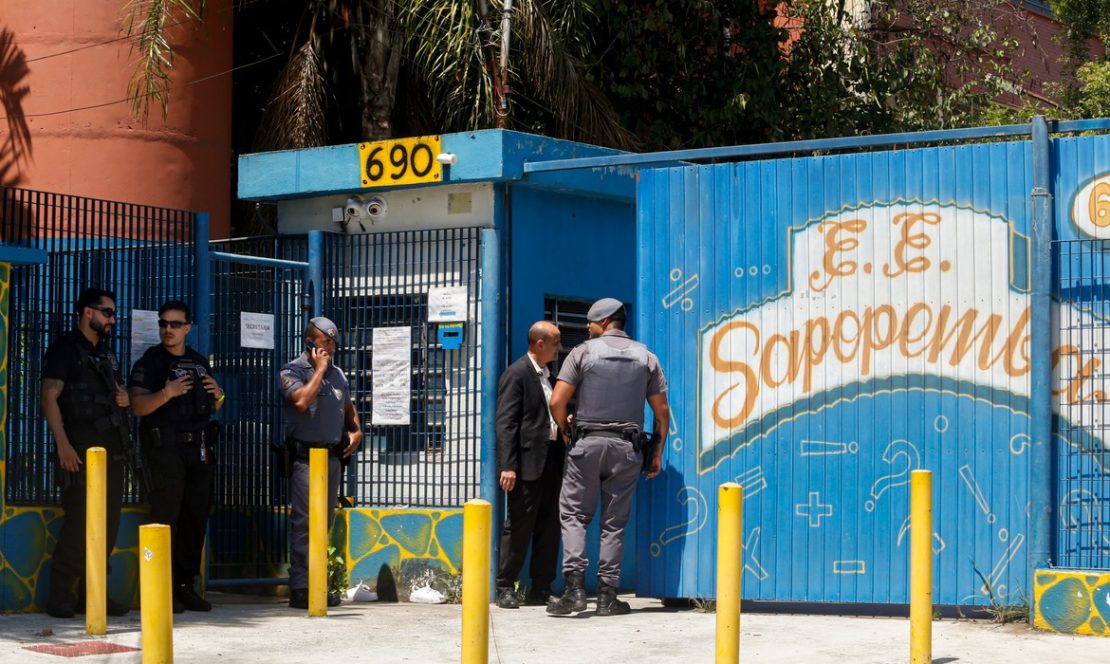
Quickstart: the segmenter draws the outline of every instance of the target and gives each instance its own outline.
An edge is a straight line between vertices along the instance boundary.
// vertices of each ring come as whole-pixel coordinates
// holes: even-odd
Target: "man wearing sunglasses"
[[[119,362],[107,342],[116,319],[114,293],[96,288],[83,290],[76,302],[77,328],[52,342],[45,357],[41,380],[41,408],[56,444],[56,477],[62,490],[63,523],[54,549],[46,611],[50,616],[69,619],[85,608],[77,590],[84,590],[86,501],[85,452],[92,447],[104,447],[108,455],[106,485],[106,544],[109,557],[114,546],[119,527],[127,449],[129,442],[128,393],[122,388]],[[130,608],[107,598],[106,613],[113,616],[124,616]]]
[[[131,369],[129,391],[135,414],[141,417],[140,438],[144,463],[149,472],[147,491],[151,509],[151,521],[171,526],[172,568],[174,590],[173,611],[211,611],[211,604],[197,594],[193,584],[200,571],[201,557],[213,493],[216,429],[210,418],[224,405],[225,395],[213,376],[207,359],[185,343],[191,328],[190,311],[184,302],[172,300],[160,306],[158,323],[161,344],[148,349]]]

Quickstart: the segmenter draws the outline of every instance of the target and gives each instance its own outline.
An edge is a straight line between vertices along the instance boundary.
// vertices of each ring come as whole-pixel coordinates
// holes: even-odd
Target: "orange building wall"
[[[212,238],[228,236],[232,162],[231,130],[232,6],[232,0],[208,0],[205,26],[182,25],[169,29],[169,40],[178,53],[171,79],[169,114],[164,121],[156,103],[146,123],[133,116],[124,98],[135,61],[128,42],[120,38],[123,0],[0,0],[0,141],[0,184],[145,204],[210,212]],[[187,83],[215,75],[210,79],[183,88]]]

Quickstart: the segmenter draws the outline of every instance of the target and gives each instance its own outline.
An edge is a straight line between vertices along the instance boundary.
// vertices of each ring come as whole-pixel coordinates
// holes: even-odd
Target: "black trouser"
[[[72,588],[75,582],[83,578],[85,574],[86,504],[87,496],[86,449],[90,446],[76,448],[82,460],[78,472],[68,473],[70,482],[62,492],[63,522],[53,553],[51,572],[51,583],[52,593],[64,593],[72,597]],[[121,455],[109,452],[107,456],[106,473],[106,549],[109,557],[114,547],[119,529],[122,503],[124,478],[124,461]]]
[[[212,500],[215,466],[211,447],[206,451],[207,462],[201,460],[201,441],[177,441],[172,431],[162,429],[160,440],[143,443],[144,462],[148,465],[151,485],[148,490],[151,522],[165,524],[171,526],[172,568],[174,585],[191,585],[195,577],[200,573],[201,559]]]
[[[499,565],[496,583],[498,589],[513,588],[524,562],[530,542],[532,546],[530,573],[533,589],[547,590],[556,575],[560,538],[559,497],[564,465],[565,448],[559,441],[551,441],[542,476],[534,481],[517,481],[513,490],[508,493],[508,511],[501,535]]]

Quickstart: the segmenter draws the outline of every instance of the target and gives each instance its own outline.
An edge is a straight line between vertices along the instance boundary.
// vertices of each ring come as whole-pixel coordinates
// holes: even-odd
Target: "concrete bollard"
[[[140,555],[139,559],[140,575],[142,648],[142,664],[173,664],[173,637],[171,542],[170,526],[162,524],[148,524],[140,527],[139,540]]]
[[[716,625],[716,664],[735,664],[739,661],[741,581],[742,577],[742,510],[743,488],[737,483],[725,483],[719,486],[718,501]]]
[[[105,447],[92,447],[87,450],[85,463],[86,479],[85,572],[85,598],[86,632],[91,635],[104,635],[106,631],[106,570],[107,566],[106,529],[106,507],[107,457]]]
[[[910,616],[911,634],[910,638],[911,664],[931,664],[933,560],[932,547],[932,483],[931,472],[926,470],[914,470],[911,476],[911,517],[910,540],[911,557],[910,566]]]
[[[491,504],[487,501],[473,498],[464,504],[462,583],[462,644],[461,663],[466,664],[488,663],[489,615],[490,593]]]
[[[327,520],[328,498],[327,494],[328,482],[328,449],[315,448],[310,450],[309,469],[308,576],[308,616],[318,617],[327,615],[327,535],[328,527]]]

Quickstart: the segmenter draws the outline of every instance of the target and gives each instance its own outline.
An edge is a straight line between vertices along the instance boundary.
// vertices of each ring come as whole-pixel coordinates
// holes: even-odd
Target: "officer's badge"
[[[280,375],[280,381],[282,389],[287,389],[296,383],[296,379],[290,374],[283,371]]]
[[[333,388],[333,393],[336,399],[338,400],[342,400],[343,395],[343,391],[341,389],[337,388]]]

